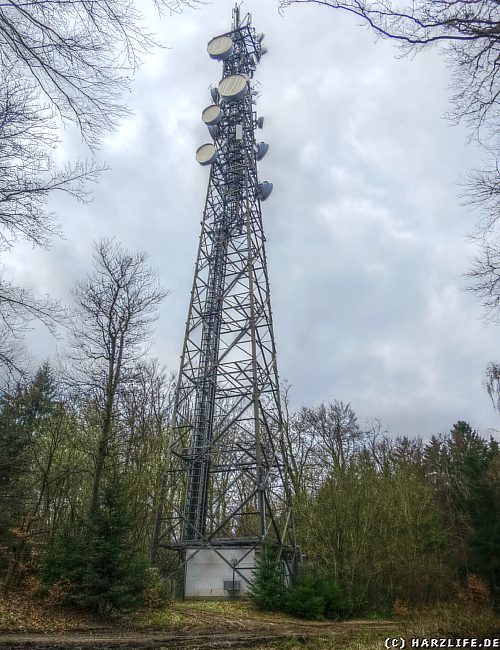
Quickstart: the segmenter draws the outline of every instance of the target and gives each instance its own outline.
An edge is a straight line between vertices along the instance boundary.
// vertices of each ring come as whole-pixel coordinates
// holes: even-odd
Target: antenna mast
[[[254,109],[256,94],[252,87],[253,74],[266,49],[262,46],[263,34],[256,34],[249,17],[240,22],[240,6],[236,3],[232,16],[232,31],[212,39],[207,48],[210,57],[223,64],[223,75],[218,87],[211,90],[212,103],[201,114],[212,139],[197,150],[196,161],[210,169],[207,193],[184,340],[169,443],[169,457],[162,485],[162,504],[157,517],[152,549],[162,547],[176,552],[183,570],[182,592],[185,597],[235,597],[249,588],[263,541],[275,546],[289,577],[295,572],[296,552],[285,449],[282,443],[283,425],[261,205],[272,192],[272,183],[258,181],[257,163],[268,151],[268,144],[256,141],[256,130],[263,127],[263,117],[258,118]]]

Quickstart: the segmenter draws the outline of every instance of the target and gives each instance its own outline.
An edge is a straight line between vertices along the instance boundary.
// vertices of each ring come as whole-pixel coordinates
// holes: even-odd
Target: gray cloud
[[[391,43],[374,41],[373,35],[350,18],[318,6],[296,5],[281,17],[268,0],[247,2],[257,28],[265,32],[268,51],[258,71],[260,114],[266,115],[265,129],[257,134],[270,143],[272,149],[260,165],[261,178],[272,180],[276,187],[264,210],[280,371],[292,384],[293,407],[336,398],[351,401],[362,422],[378,417],[395,433],[428,435],[449,429],[456,419],[466,419],[483,431],[498,424],[481,381],[486,363],[496,358],[497,330],[482,325],[473,297],[459,289],[473,249],[464,237],[472,230],[473,217],[457,203],[455,182],[467,168],[480,162],[481,151],[465,144],[466,132],[460,127],[452,128],[442,117],[448,103],[448,71],[435,49],[413,59],[398,59]],[[96,188],[94,203],[82,207],[62,197],[54,201],[66,238],[55,242],[48,253],[20,245],[6,260],[9,271],[25,284],[68,302],[70,285],[89,268],[93,238],[113,235],[128,247],[146,249],[172,294],[165,302],[156,331],[154,351],[172,370],[177,368],[208,173],[194,163],[194,151],[208,137],[199,115],[210,102],[208,87],[220,79],[220,65],[208,59],[205,48],[210,37],[229,28],[232,3],[226,0],[156,21],[154,26],[167,47],[146,58],[128,100],[134,113],[105,143],[99,156],[112,166]],[[77,135],[68,129],[59,158],[83,155]],[[40,359],[53,353],[56,344],[45,334],[37,334],[31,345]]]

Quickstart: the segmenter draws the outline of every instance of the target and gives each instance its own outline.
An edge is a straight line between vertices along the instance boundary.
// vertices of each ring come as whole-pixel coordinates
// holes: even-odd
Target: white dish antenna
[[[235,74],[226,77],[222,79],[218,86],[218,90],[222,100],[229,101],[237,101],[245,96],[248,92],[248,86],[246,76],[239,74]]]
[[[231,56],[233,49],[233,43],[232,39],[228,36],[217,36],[211,40],[208,44],[207,49],[209,55],[212,59],[219,60],[224,60]]]
[[[222,117],[222,112],[220,106],[216,105],[211,105],[204,109],[202,113],[202,119],[204,123],[208,126],[212,126],[217,124],[221,121]]]
[[[196,160],[200,165],[205,166],[214,163],[217,157],[217,152],[214,145],[210,142],[199,147],[196,152]]]

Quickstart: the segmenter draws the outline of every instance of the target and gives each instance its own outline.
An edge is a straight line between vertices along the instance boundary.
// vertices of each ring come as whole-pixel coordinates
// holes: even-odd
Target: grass
[[[152,630],[169,629],[173,629],[173,630],[181,628],[187,623],[186,617],[177,611],[170,609],[168,607],[155,610],[142,610],[133,617],[131,622],[134,628],[141,630],[154,629]]]
[[[119,629],[134,629],[147,635],[148,631],[158,631],[175,634],[214,634],[214,639],[218,632],[234,633],[236,639],[240,633],[266,637],[271,633],[288,634],[291,638],[256,646],[253,650],[368,650],[372,649],[384,650],[384,640],[388,637],[402,637],[407,640],[413,637],[470,638],[498,638],[500,634],[500,618],[486,607],[468,607],[463,604],[451,604],[406,613],[389,621],[374,620],[370,617],[362,620],[339,623],[324,621],[304,621],[282,614],[256,611],[249,602],[235,601],[205,601],[173,602],[156,609],[145,609],[132,615],[113,620],[99,621],[75,611],[64,611],[59,608],[31,600],[25,596],[17,595],[12,597],[0,597],[0,630],[6,632],[53,632],[63,634],[74,630],[95,629],[102,626]]]
[[[454,638],[498,639],[500,635],[500,616],[488,608],[465,608],[461,605],[447,605],[424,609],[410,613],[407,617],[394,620],[394,626],[386,629],[353,629],[351,634],[335,633],[325,637],[320,633],[317,637],[303,641],[289,640],[258,646],[253,650],[334,650],[383,650],[386,637],[402,638],[408,640],[412,638]]]

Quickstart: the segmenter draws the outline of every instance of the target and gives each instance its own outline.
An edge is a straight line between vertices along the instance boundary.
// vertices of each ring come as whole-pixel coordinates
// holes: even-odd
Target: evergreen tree
[[[253,603],[260,609],[270,611],[278,611],[284,607],[284,603],[286,590],[285,579],[283,564],[275,548],[269,544],[264,544],[260,556],[253,583],[249,591],[249,596]]]
[[[41,575],[46,588],[58,584],[61,592],[69,603],[103,614],[116,610],[133,608],[141,602],[146,582],[147,563],[144,556],[132,545],[131,538],[134,522],[127,501],[127,490],[123,482],[115,476],[105,484],[95,511],[84,525],[62,533],[45,555]]]
[[[498,443],[492,440],[488,443],[481,438],[477,444],[465,451],[458,467],[459,474],[463,483],[463,495],[458,508],[464,513],[468,526],[468,569],[486,582],[490,588],[495,605],[500,605],[500,455]]]
[[[83,586],[84,594],[84,605],[103,614],[114,609],[132,608],[138,605],[141,601],[145,585],[147,563],[144,557],[132,546],[130,538],[134,523],[127,502],[127,492],[122,482],[115,477],[106,484],[99,502],[99,507],[91,516],[89,529],[90,543],[87,570]]]
[[[459,575],[465,581],[468,574],[475,574],[487,584],[497,605],[500,599],[500,455],[498,442],[484,440],[466,421],[458,421],[453,426],[448,436],[433,439],[426,449],[428,471],[441,501],[443,516],[447,519],[450,549]]]
[[[4,587],[10,586],[15,580],[18,567],[26,548],[24,536],[30,510],[31,502],[34,498],[36,488],[30,479],[33,460],[33,450],[36,441],[55,408],[55,384],[49,364],[44,364],[36,374],[33,380],[25,386],[18,384],[12,391],[3,393],[0,400],[0,574],[4,575]]]

